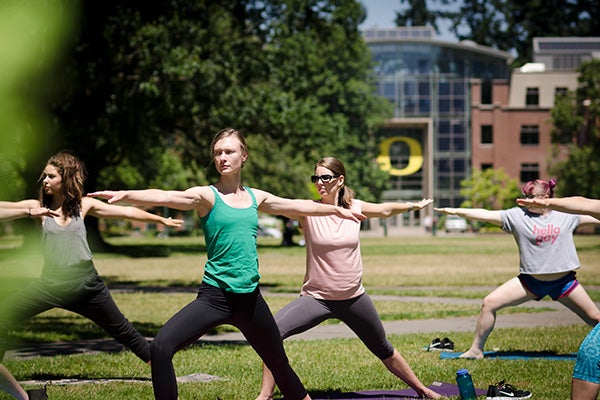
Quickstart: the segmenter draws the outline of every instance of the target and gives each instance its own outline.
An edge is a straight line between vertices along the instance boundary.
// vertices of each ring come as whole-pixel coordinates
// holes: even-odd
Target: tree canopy
[[[478,44],[495,48],[515,54],[514,66],[519,66],[532,60],[532,39],[535,37],[600,36],[600,2],[593,0],[549,0],[545,1],[531,0],[436,0],[428,2],[421,0],[400,0],[400,4],[409,3],[409,7],[397,13],[396,21],[398,26],[424,24],[434,27],[439,33],[439,21],[445,20],[450,23],[450,31],[460,40],[472,40]]]
[[[157,2],[108,0],[100,2],[82,2],[80,29],[71,50],[53,73],[53,96],[48,100],[56,122],[54,134],[49,136],[49,147],[74,149],[89,167],[89,189],[101,186],[115,189],[153,186],[168,189],[179,189],[209,182],[213,176],[209,148],[213,135],[222,128],[233,127],[244,133],[249,143],[250,157],[244,176],[245,182],[286,197],[304,197],[310,194],[309,176],[316,161],[323,156],[333,155],[345,162],[352,185],[365,200],[375,200],[386,186],[386,177],[375,165],[376,146],[370,132],[392,111],[386,102],[374,95],[371,58],[358,29],[366,13],[358,1],[276,0],[171,1]]]
[[[503,169],[484,169],[483,171],[475,168],[470,178],[461,181],[461,195],[465,196],[465,200],[460,207],[473,208],[482,208],[496,210],[507,209],[516,206],[515,199],[520,197],[521,191],[519,188],[517,179],[511,178]]]
[[[552,139],[555,144],[568,144],[568,155],[565,160],[552,163],[550,172],[558,177],[557,194],[562,196],[579,195],[594,198],[600,198],[600,187],[597,183],[600,175],[600,123],[600,83],[600,60],[595,59],[582,64],[579,69],[578,86],[576,90],[558,98],[554,107],[551,112],[551,117],[553,126]],[[557,156],[552,159],[562,159]]]

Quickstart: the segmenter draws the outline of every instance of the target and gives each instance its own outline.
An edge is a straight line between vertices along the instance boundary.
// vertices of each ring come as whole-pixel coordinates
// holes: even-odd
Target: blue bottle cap
[[[468,370],[466,369],[460,369],[458,370],[457,371],[457,375],[464,375],[468,373]]]

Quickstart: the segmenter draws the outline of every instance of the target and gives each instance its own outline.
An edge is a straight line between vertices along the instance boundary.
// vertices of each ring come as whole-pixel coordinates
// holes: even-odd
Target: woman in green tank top
[[[248,157],[246,141],[238,131],[228,128],[217,133],[210,145],[213,159],[220,178],[214,185],[193,187],[183,191],[166,191],[155,189],[124,191],[99,191],[89,195],[107,199],[111,203],[123,200],[140,205],[164,206],[180,210],[195,210],[200,217],[207,245],[207,259],[204,276],[196,298],[173,316],[160,330],[151,344],[153,386],[156,400],[176,399],[178,395],[177,384],[172,359],[175,352],[192,343],[218,325],[229,324],[237,326],[274,375],[275,380],[286,400],[310,399],[307,392],[297,376],[290,366],[274,319],[258,288],[258,258],[256,246],[258,211],[295,219],[305,215],[334,215],[355,220],[364,220],[364,215],[337,206],[322,204],[309,200],[286,199],[261,190],[248,188],[241,184],[241,170]]]

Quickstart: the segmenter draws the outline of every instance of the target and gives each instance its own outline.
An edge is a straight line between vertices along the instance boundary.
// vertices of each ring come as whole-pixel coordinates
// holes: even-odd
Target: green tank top
[[[244,187],[250,195],[252,200],[252,205],[247,208],[235,208],[228,205],[222,200],[216,188],[210,186],[215,196],[215,202],[209,213],[200,219],[204,232],[207,249],[207,261],[205,265],[203,281],[208,284],[232,293],[250,293],[256,289],[260,276],[258,269],[257,239],[258,217],[258,206],[254,194],[248,187]]]

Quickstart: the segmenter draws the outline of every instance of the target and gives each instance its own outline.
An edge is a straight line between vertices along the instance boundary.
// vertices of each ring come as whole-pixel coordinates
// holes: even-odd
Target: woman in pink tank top
[[[275,317],[282,339],[311,329],[327,319],[334,318],[341,320],[351,329],[376,357],[382,361],[388,370],[414,389],[420,397],[429,399],[441,397],[438,393],[427,387],[418,379],[406,361],[387,339],[383,325],[372,301],[362,285],[363,266],[359,243],[360,223],[333,216],[306,216],[299,219],[306,242],[306,271],[300,297],[280,310]],[[316,164],[315,173],[311,178],[321,198],[320,202],[334,205],[360,212],[369,218],[384,218],[422,208],[432,203],[432,199],[425,199],[414,203],[406,202],[370,203],[354,199],[354,193],[346,184],[346,172],[342,162],[333,157],[325,157]],[[275,383],[269,370],[264,366],[261,392],[256,400],[269,400],[273,398]]]

